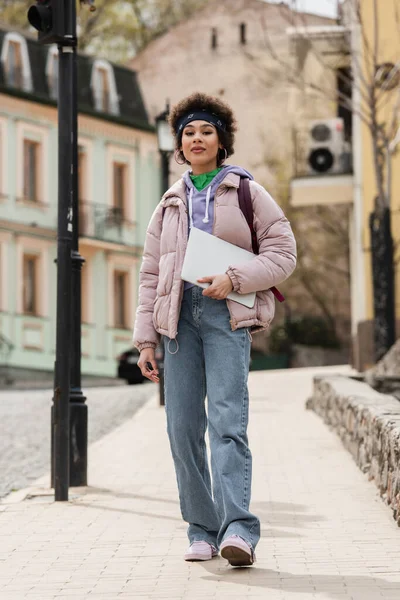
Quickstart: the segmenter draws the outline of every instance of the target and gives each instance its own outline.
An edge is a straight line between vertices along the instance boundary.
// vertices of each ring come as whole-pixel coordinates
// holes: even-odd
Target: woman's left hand
[[[211,285],[203,291],[203,295],[210,297],[214,299],[221,300],[226,299],[229,293],[233,291],[233,286],[232,282],[230,278],[226,273],[222,275],[216,275],[202,278],[197,280],[200,283],[210,283]]]

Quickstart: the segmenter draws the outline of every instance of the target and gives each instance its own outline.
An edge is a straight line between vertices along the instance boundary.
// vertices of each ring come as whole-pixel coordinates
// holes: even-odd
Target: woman
[[[212,559],[219,551],[234,566],[252,565],[255,559],[254,551],[260,536],[260,521],[249,509],[252,461],[247,439],[248,401],[247,381],[249,369],[251,333],[267,329],[274,315],[274,298],[270,288],[285,280],[296,267],[296,245],[290,226],[281,209],[264,189],[242,168],[223,164],[233,151],[236,122],[231,109],[219,99],[196,92],[178,104],[171,110],[170,123],[176,142],[176,161],[191,167],[164,195],[153,215],[147,231],[140,280],[139,302],[134,331],[134,344],[140,351],[139,366],[144,376],[155,382],[159,382],[155,351],[162,334],[165,346],[165,390],[167,427],[176,473],[183,519],[189,523],[188,534],[190,545],[184,557],[188,561]],[[241,177],[249,178],[259,252],[246,266],[233,265],[223,274],[206,273],[199,283],[209,283],[207,290],[182,281],[180,275],[190,228],[196,227],[248,250],[252,250],[251,231],[238,205],[238,189]],[[258,291],[253,309],[226,298],[232,290],[242,294]],[[211,454],[212,483],[206,454],[205,435],[208,426]],[[205,408],[205,395],[208,399],[207,415]]]

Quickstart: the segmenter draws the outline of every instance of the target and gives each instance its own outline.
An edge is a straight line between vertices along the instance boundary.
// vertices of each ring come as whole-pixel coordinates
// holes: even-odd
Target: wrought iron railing
[[[111,241],[128,244],[133,244],[135,240],[136,223],[127,219],[122,208],[107,206],[103,204],[94,203],[83,201],[79,201],[79,236],[89,237],[102,240]]]

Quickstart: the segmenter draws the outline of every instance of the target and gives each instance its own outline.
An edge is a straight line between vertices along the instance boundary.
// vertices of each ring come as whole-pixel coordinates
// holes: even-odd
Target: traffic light
[[[44,44],[60,43],[66,40],[67,29],[65,7],[65,0],[37,0],[36,4],[28,9],[28,22],[39,32],[38,37],[39,43]]]

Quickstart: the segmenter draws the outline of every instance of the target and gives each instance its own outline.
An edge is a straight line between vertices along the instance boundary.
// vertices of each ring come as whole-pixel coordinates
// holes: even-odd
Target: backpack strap
[[[256,233],[254,229],[253,218],[253,210],[250,190],[249,179],[241,177],[238,192],[239,205],[241,210],[245,217],[251,232],[253,252],[255,254],[259,254],[259,247]]]
[[[253,209],[250,190],[249,179],[241,177],[238,192],[239,206],[246,219],[251,232],[253,253],[259,255],[259,246],[256,233],[254,228]],[[270,289],[279,302],[284,302],[285,300],[284,296],[280,292],[275,286]]]

